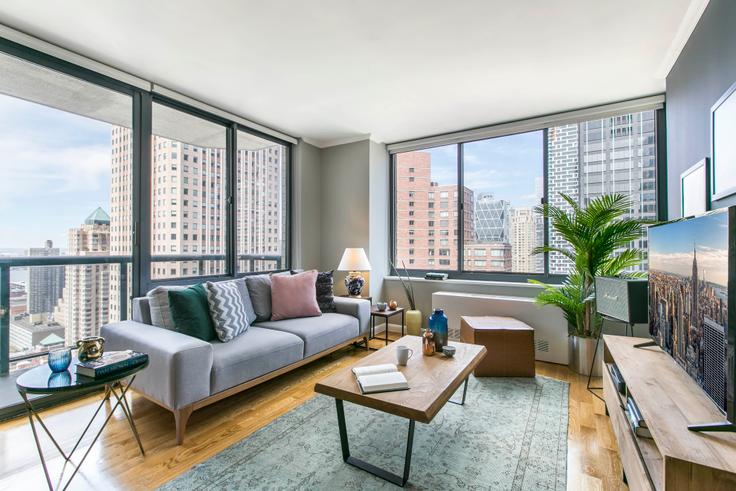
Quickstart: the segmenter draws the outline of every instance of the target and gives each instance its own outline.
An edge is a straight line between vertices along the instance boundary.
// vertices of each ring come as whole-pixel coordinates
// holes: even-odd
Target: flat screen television
[[[726,422],[690,426],[694,431],[736,431],[734,407],[734,346],[736,346],[735,315],[728,315],[734,306],[736,254],[736,206],[689,218],[648,227],[649,296],[649,332],[654,341],[687,372],[726,416]]]

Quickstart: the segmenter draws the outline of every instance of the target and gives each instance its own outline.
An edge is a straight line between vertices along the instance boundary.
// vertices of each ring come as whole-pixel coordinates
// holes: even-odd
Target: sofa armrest
[[[178,409],[189,405],[210,395],[210,382],[213,359],[213,350],[210,344],[197,338],[169,330],[133,321],[124,321],[107,325],[102,327],[101,334],[105,339],[105,349],[112,351],[130,349],[149,354],[149,366],[137,375],[133,387],[155,401],[170,409]]]
[[[369,301],[365,299],[361,299],[345,297],[339,297],[335,296],[334,298],[338,314],[339,313],[349,315],[357,318],[359,323],[359,334],[368,334],[370,321],[370,311],[371,305]]]

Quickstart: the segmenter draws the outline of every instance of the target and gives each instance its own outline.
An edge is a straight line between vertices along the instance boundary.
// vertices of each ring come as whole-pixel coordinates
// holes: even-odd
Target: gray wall
[[[372,271],[366,275],[368,280],[364,295],[373,295],[377,299],[382,297],[383,279],[388,270],[389,240],[389,162],[386,146],[368,139],[321,149],[302,141],[295,147],[294,192],[294,267],[307,269],[332,270],[337,268],[344,249],[350,247],[360,247],[365,249],[371,263]],[[335,293],[346,294],[344,283],[345,272],[335,271]]]
[[[385,145],[370,141],[369,168],[369,246],[368,253],[372,268],[370,276],[370,295],[380,300],[384,295],[384,277],[388,271],[390,231],[388,226],[390,218],[389,211],[390,194],[389,189],[389,156]]]
[[[685,170],[705,157],[710,157],[710,108],[736,80],[736,0],[711,0],[696,27],[666,79],[667,146],[668,168],[668,196],[669,218],[680,217],[680,174]],[[713,209],[736,203],[736,197],[732,196],[713,203]]]
[[[319,268],[321,260],[320,244],[321,224],[321,196],[322,192],[321,179],[321,153],[320,149],[305,142],[301,141],[294,148],[294,171],[293,180],[294,204],[293,208],[294,212],[294,236],[293,267],[307,269]]]
[[[369,140],[361,141],[322,149],[321,174],[322,181],[321,200],[321,255],[320,266],[321,270],[329,270],[337,268],[345,247],[360,247],[369,250],[369,170],[370,144]],[[346,273],[335,271],[335,291],[339,294],[345,293],[343,280]]]

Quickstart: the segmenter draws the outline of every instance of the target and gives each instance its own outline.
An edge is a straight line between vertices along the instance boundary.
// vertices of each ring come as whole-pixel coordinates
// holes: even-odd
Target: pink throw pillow
[[[271,276],[272,321],[294,318],[318,316],[322,314],[316,299],[316,281],[318,272],[313,270],[289,276],[285,275],[275,275]]]

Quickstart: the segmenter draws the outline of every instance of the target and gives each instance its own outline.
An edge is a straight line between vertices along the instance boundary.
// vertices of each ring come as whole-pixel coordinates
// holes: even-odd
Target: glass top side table
[[[53,491],[54,488],[40,442],[36,421],[46,433],[64,459],[75,468],[66,483],[62,485],[63,472],[59,479],[58,489],[66,489],[77,473],[80,467],[118,407],[122,408],[142,455],[145,454],[130,408],[125,397],[133,382],[137,373],[148,366],[148,359],[137,365],[102,378],[92,378],[78,375],[71,369],[56,374],[46,365],[36,367],[20,375],[16,381],[16,387],[24,402],[38,452],[49,489]],[[105,387],[105,394],[71,451],[66,453],[48,429],[29,399],[28,394],[75,394],[99,387]],[[106,416],[102,425],[79,462],[75,464],[70,460],[111,394],[117,400]],[[79,361],[74,356],[71,367]],[[131,378],[127,384],[122,383],[126,378]]]

